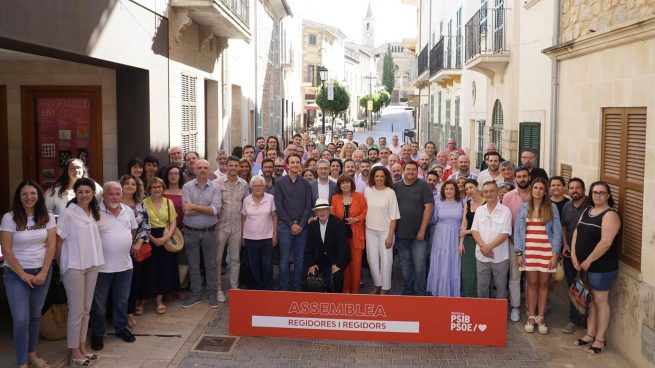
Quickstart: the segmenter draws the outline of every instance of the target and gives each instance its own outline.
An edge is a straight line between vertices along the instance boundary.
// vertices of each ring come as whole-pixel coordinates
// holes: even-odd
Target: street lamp
[[[328,69],[323,66],[320,66],[317,68],[320,80],[322,84],[322,89],[326,88],[325,87],[325,83],[327,79],[328,71]],[[322,107],[322,134],[325,134],[325,111]],[[327,104],[327,96],[324,96],[326,99],[324,106]],[[324,89],[324,95],[326,91]]]

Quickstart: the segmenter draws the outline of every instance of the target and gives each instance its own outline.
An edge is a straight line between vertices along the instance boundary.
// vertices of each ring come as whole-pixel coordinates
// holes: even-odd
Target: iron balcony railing
[[[432,76],[443,69],[457,69],[461,68],[461,37],[457,36],[442,36],[438,42],[433,46],[430,52],[430,75]]]
[[[430,51],[429,61],[430,67],[430,74],[431,76],[435,74],[439,71],[444,68],[444,37],[441,37],[439,41],[434,45]]]
[[[235,16],[245,23],[246,26],[249,26],[249,0],[219,0],[230,9]]]
[[[496,54],[502,54],[509,51],[506,39],[506,22],[509,18],[509,11],[512,9],[497,7],[499,8],[489,8],[483,7],[470,18],[465,27],[465,37],[466,41],[465,50],[465,60],[468,61],[479,55]]]
[[[429,44],[426,44],[420,53],[418,57],[418,75],[420,75],[427,70],[428,70],[429,64],[428,66],[429,48]]]

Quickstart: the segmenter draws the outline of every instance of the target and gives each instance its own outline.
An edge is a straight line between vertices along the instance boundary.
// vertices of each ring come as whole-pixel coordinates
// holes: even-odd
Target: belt
[[[182,227],[186,230],[200,232],[212,232],[216,230],[216,225],[211,226],[207,228],[193,228],[185,225]]]

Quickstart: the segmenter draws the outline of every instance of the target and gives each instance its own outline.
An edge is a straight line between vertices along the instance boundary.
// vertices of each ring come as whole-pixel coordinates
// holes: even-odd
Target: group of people
[[[92,350],[102,350],[109,309],[116,335],[128,343],[136,340],[130,329],[151,299],[158,314],[166,313],[166,301],[177,294],[186,309],[204,301],[213,309],[227,299],[221,280],[225,260],[229,267],[229,290],[241,287],[241,262],[247,262],[252,289],[300,291],[308,275],[321,276],[329,292],[360,293],[363,266],[369,266],[372,294],[391,294],[394,253],[398,256],[403,282],[402,294],[487,298],[510,298],[510,320],[520,321],[521,275],[525,270],[526,332],[548,333],[545,317],[552,275],[561,259],[570,285],[579,272],[587,275],[593,296],[588,315],[583,319],[572,305],[564,332],[571,333],[579,326],[587,326],[586,334],[575,343],[588,346],[593,353],[601,353],[609,320],[608,291],[619,267],[615,238],[620,226],[609,185],[603,182],[592,183],[586,196],[582,179],[548,178],[544,170],[534,166],[535,152],[523,151],[519,167],[501,157],[492,144],[484,155],[483,170],[477,175],[470,167],[470,160],[452,138],[441,152],[433,142],[402,144],[395,135],[388,146],[385,137],[357,144],[350,131],[345,139],[327,143],[324,134],[315,141],[297,133],[284,150],[277,137],[258,137],[255,144],[216,153],[216,170],[196,152],[184,152],[179,146],[169,149],[169,163],[161,167],[156,156],[130,159],[124,175],[101,186],[89,177],[82,159],[70,159],[58,181],[44,192],[34,180],[23,180],[15,190],[12,209],[1,218],[0,239],[5,260],[4,277],[13,320],[18,367],[47,367],[48,363],[36,355],[41,312],[56,261],[68,298],[67,344],[71,351],[71,367],[89,367],[99,358],[85,347],[89,328]],[[179,229],[183,235],[183,251],[169,247]],[[187,270],[189,293],[181,292],[182,269]],[[274,254],[278,255],[279,280],[277,286],[273,276]],[[247,259],[242,259],[241,247],[246,248]]]

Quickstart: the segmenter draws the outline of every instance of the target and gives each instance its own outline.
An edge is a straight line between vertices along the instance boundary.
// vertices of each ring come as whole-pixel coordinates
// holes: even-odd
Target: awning
[[[315,103],[309,103],[304,106],[304,109],[309,111],[310,110],[317,110],[321,108]]]

